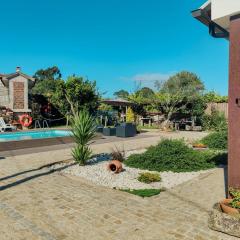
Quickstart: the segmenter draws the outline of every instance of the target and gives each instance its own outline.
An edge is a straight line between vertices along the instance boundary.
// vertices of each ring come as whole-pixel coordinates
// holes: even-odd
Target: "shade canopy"
[[[113,99],[103,100],[100,102],[113,106],[130,106],[134,105],[133,103],[127,100],[119,98],[120,99]]]

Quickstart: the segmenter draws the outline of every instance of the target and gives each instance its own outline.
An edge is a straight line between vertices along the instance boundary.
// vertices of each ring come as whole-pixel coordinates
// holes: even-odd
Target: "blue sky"
[[[202,78],[208,90],[215,90],[222,94],[227,94],[228,70],[228,41],[221,39],[215,39],[209,36],[207,28],[191,17],[190,11],[195,9],[202,4],[205,0],[174,0],[170,1],[156,0],[45,0],[38,1],[26,0],[12,0],[10,1],[2,1],[1,6],[0,37],[0,73],[12,73],[16,66],[21,66],[24,73],[33,74],[38,69],[56,65],[60,68],[65,78],[72,73],[84,76],[96,81],[101,92],[107,92],[105,96],[111,96],[113,92],[122,88],[131,91],[141,82],[145,86],[152,86],[155,79],[164,80],[170,75],[182,70],[186,70],[194,72]]]

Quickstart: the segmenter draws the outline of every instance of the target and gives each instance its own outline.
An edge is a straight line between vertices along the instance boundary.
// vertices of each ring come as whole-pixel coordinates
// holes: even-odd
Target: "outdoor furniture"
[[[15,129],[19,129],[22,130],[22,126],[19,122],[15,121],[14,120],[11,124],[15,127],[17,128]]]
[[[1,116],[0,118],[0,131],[3,132],[8,130],[13,131],[11,130],[16,130],[17,129],[16,126],[14,126],[10,124],[6,124],[3,118]]]
[[[144,118],[142,118],[140,119],[141,123],[141,126],[144,126],[145,122],[148,122],[148,125],[151,126],[152,126],[152,118],[148,117]]]
[[[188,131],[192,131],[192,126],[188,125],[185,125],[185,130]]]
[[[103,127],[102,126],[98,126],[97,129],[98,134],[99,133],[103,133]]]
[[[115,127],[113,128],[103,128],[103,135],[106,136],[115,136],[116,134],[116,128]]]
[[[180,130],[180,126],[179,122],[174,122],[174,128],[177,132],[178,131]]]
[[[121,125],[116,127],[116,136],[119,137],[124,137],[124,138],[128,137],[132,137],[136,135],[136,133],[137,133],[135,124],[129,123],[122,123]]]
[[[193,131],[202,131],[202,127],[200,126],[193,126]]]

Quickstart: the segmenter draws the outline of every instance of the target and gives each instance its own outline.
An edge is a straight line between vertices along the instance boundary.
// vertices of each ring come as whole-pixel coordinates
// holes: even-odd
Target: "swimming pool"
[[[0,142],[19,141],[23,140],[40,139],[52,138],[63,137],[67,137],[72,135],[70,131],[66,130],[44,130],[42,131],[30,131],[22,132],[6,133],[0,134]]]

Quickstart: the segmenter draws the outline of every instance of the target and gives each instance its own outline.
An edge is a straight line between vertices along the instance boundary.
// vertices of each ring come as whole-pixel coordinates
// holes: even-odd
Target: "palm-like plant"
[[[85,165],[87,160],[91,157],[92,152],[89,146],[91,140],[95,137],[96,131],[96,122],[95,118],[90,115],[88,111],[84,110],[78,113],[73,117],[71,127],[72,125],[72,130],[73,137],[77,145],[77,146],[73,148],[72,153],[73,159],[81,165]]]

